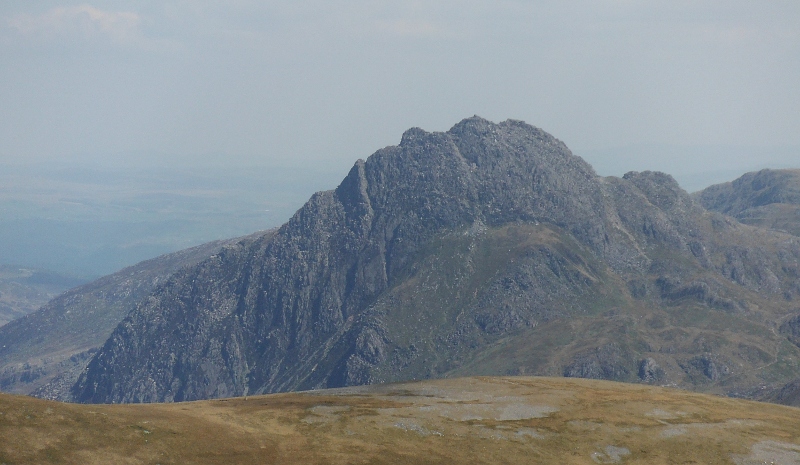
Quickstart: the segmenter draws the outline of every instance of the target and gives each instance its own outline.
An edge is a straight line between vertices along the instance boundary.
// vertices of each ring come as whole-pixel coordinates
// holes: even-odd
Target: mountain
[[[348,464],[357,463],[384,464],[510,464],[683,463],[728,464],[800,463],[800,417],[796,408],[700,394],[672,389],[592,380],[520,377],[487,378],[483,377],[349,388],[176,404],[120,405],[81,405],[51,402],[20,396],[0,395],[0,462],[19,464],[96,464],[115,463],[138,464],[265,464]]]
[[[278,231],[223,250],[204,261],[175,273],[136,306],[96,353],[72,389],[73,399],[82,402],[155,402],[188,400],[451,376],[525,374],[598,378],[669,385],[732,395],[750,395],[759,385],[783,383],[799,375],[800,350],[776,329],[797,305],[800,241],[794,236],[745,225],[699,206],[668,174],[647,172],[602,178],[555,137],[522,122],[511,120],[496,124],[474,116],[441,133],[412,128],[404,133],[399,145],[381,149],[365,161],[359,160],[336,189],[316,194]]]
[[[70,288],[84,283],[84,281],[46,270],[8,265],[0,265],[0,326],[36,310],[53,298]]]
[[[709,187],[694,195],[707,209],[729,214],[742,222],[770,229],[784,231],[800,237],[800,170],[794,169],[772,170],[767,169],[757,172],[747,173],[734,181]],[[788,405],[800,406],[800,377],[780,386],[765,386],[755,398]],[[779,325],[778,331],[792,343],[800,347],[800,307],[796,307]]]
[[[37,395],[41,397],[65,400],[69,398],[69,390],[92,356],[108,338],[114,329],[136,305],[138,301],[147,296],[155,287],[181,268],[195,264],[212,255],[224,247],[248,239],[242,238],[228,241],[217,241],[145,261],[66,292],[52,300],[37,311],[15,320],[0,328],[0,391]]]
[[[783,231],[800,237],[800,169],[785,169],[777,170],[765,169],[760,171],[747,173],[734,181],[711,186],[696,194],[696,198],[705,208],[732,216],[743,223]]]

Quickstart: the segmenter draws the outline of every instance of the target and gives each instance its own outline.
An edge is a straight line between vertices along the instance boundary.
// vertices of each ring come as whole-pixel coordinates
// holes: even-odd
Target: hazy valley
[[[321,168],[288,168],[260,166],[233,167],[218,163],[188,160],[183,163],[160,162],[157,156],[143,157],[141,161],[124,163],[114,158],[65,163],[0,164],[0,241],[11,246],[0,249],[0,263],[47,270],[84,279],[92,279],[115,272],[144,260],[214,240],[236,237],[280,225],[313,193],[336,181],[342,174]]]
[[[74,278],[43,270],[7,265],[0,265],[0,326],[36,310],[61,293],[84,282],[82,279]]]

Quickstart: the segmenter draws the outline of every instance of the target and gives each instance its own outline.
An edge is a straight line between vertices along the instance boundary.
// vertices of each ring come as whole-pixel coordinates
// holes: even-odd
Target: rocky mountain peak
[[[418,127],[414,127],[405,131],[402,135],[401,139],[400,146],[404,146],[412,144],[416,141],[425,137],[429,133]]]
[[[631,171],[623,175],[623,179],[627,180],[637,187],[641,192],[645,193],[649,201],[653,204],[664,210],[669,211],[678,208],[688,208],[692,203],[691,198],[687,192],[683,190],[677,182],[671,175],[661,172],[648,171],[640,172]]]
[[[374,220],[391,229],[383,235],[390,239],[404,230],[413,230],[415,235],[422,233],[419,228],[435,231],[444,227],[456,228],[479,219],[487,224],[502,224],[511,221],[554,221],[570,229],[580,228],[593,229],[601,228],[599,216],[603,214],[601,205],[593,201],[599,197],[599,186],[593,169],[581,159],[575,156],[558,140],[541,130],[519,121],[509,120],[499,125],[476,116],[462,121],[445,133],[429,133],[417,128],[406,131],[399,146],[386,148],[376,153],[365,162],[358,161],[336,192],[344,206],[370,208]],[[594,225],[579,225],[574,223],[592,220]],[[391,225],[380,222],[389,217]]]
[[[692,377],[701,362],[673,358],[691,344],[676,346],[667,340],[680,332],[652,331],[622,316],[624,331],[587,329],[588,320],[605,328],[617,319],[592,319],[606,311],[623,312],[674,305],[733,310],[745,308],[730,296],[746,292],[791,292],[787,263],[800,258],[800,247],[775,238],[769,247],[782,252],[778,259],[764,248],[746,248],[738,244],[751,233],[699,208],[669,175],[651,172],[629,173],[622,178],[599,178],[591,167],[556,138],[524,122],[511,120],[496,124],[476,116],[461,121],[446,132],[405,131],[399,145],[387,147],[356,163],[336,189],[317,193],[275,234],[231,248],[174,276],[139,304],[95,355],[71,392],[76,400],[87,402],[131,402],[174,401],[439,376],[461,370],[477,375],[507,363],[486,352],[494,344],[519,343],[521,369],[550,374],[595,374],[623,379],[636,376],[644,359],[648,382],[677,376],[682,362]],[[549,340],[547,326],[570,345],[554,351],[536,345]],[[590,347],[580,342],[583,329],[594,335]],[[715,354],[702,356],[720,366],[725,358]],[[651,349],[659,344],[671,348],[668,356]],[[574,325],[574,332],[557,325]]]
[[[366,353],[385,353],[377,344],[386,331],[380,322],[357,319],[375,300],[409,274],[409,269],[432,240],[448,232],[474,230],[476,224],[497,227],[511,223],[547,223],[570,232],[596,250],[602,250],[604,222],[599,183],[591,167],[551,136],[523,122],[509,121],[497,125],[476,116],[462,121],[447,132],[406,131],[399,146],[383,148],[364,161],[359,159],[336,190],[317,193],[270,239],[205,262],[160,289],[119,327],[76,386],[76,397],[87,400],[115,398],[139,401],[151,399],[179,400],[251,390],[274,391],[297,387],[365,381],[358,366],[348,366],[348,351],[363,352],[365,363],[372,358]],[[129,340],[156,337],[176,325],[185,326],[188,318],[192,327],[210,329],[191,334],[192,345],[215,354],[214,372],[197,376],[180,368],[193,365],[198,352],[187,349],[184,338],[156,346],[125,343]],[[141,364],[157,368],[161,378],[154,389],[126,391],[118,376],[138,384],[152,377]],[[307,371],[323,357],[334,358],[326,371]],[[225,389],[208,393],[209,376]],[[175,385],[174,375],[183,379]]]

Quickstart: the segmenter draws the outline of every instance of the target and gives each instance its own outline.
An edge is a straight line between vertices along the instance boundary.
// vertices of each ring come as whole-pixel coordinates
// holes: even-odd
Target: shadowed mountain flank
[[[676,385],[705,391],[738,394],[760,384],[797,376],[800,350],[772,329],[791,309],[791,299],[800,294],[796,278],[800,247],[797,237],[754,229],[699,206],[668,174],[632,171],[621,178],[601,178],[559,140],[523,122],[509,120],[498,125],[474,116],[439,134],[415,128],[405,132],[399,145],[383,149],[355,165],[336,189],[315,194],[286,224],[273,233],[225,249],[200,263],[177,272],[137,304],[93,358],[71,391],[79,402],[141,402],[176,401],[461,375],[528,374],[584,377]]]
[[[114,329],[139,302],[172,274],[184,267],[194,265],[228,245],[247,238],[213,242],[145,261],[66,292],[55,298],[38,310],[0,328],[0,390],[68,401],[70,388],[91,358],[109,337]]]

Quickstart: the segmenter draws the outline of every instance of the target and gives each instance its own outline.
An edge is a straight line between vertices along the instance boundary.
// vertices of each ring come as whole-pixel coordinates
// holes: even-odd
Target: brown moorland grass
[[[647,386],[580,379],[519,377],[483,377],[430,381],[173,404],[115,405],[82,405],[58,403],[20,396],[0,395],[0,464],[273,464],[375,464],[404,463],[411,464],[547,463],[570,464],[621,463],[671,464],[675,463],[800,464],[800,409]]]

